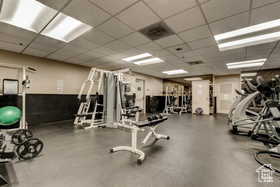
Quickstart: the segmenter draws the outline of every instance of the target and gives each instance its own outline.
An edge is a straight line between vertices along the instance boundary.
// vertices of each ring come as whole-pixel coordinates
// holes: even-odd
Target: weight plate
[[[35,138],[30,138],[32,139],[29,139],[23,143],[17,146],[16,151],[16,152],[20,159],[27,160],[32,159],[39,155],[41,152],[44,146],[43,142],[39,139]]]
[[[11,140],[13,144],[18,145],[22,144],[24,142],[29,139],[33,137],[33,135],[31,131],[27,129],[21,129],[17,131],[12,135],[12,139]]]

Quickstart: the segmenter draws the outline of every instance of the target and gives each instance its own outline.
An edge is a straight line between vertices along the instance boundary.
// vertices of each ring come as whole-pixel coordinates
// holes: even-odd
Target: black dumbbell
[[[154,120],[158,120],[158,116],[156,115],[154,115]]]
[[[158,113],[156,116],[157,120],[160,119],[161,119],[161,117]]]

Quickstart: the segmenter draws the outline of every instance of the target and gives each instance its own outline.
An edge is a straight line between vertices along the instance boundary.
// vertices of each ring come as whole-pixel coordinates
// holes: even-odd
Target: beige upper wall
[[[42,94],[78,94],[82,83],[87,77],[90,69],[91,68],[82,66],[60,62],[52,60],[41,58],[0,50],[0,63],[9,64],[14,64],[28,66],[35,68],[37,71],[36,73],[32,73],[29,77],[31,81],[31,86],[27,93]],[[162,95],[163,85],[162,79],[160,79],[136,73],[133,73],[134,79],[136,78],[145,80],[146,95]],[[16,79],[21,80],[21,76],[17,70],[4,68],[0,68],[0,92],[2,92],[2,78]],[[63,93],[57,88],[63,81]],[[96,89],[92,92],[95,93]]]
[[[135,92],[137,88],[133,87],[135,84],[136,79],[140,79],[145,81],[145,95],[156,96],[161,96],[163,92],[163,81],[164,80],[149,76],[148,76],[141,74],[137,73],[133,73],[133,74],[129,76],[130,81],[132,81],[132,87],[132,91]]]
[[[29,66],[36,69],[37,71],[36,73],[32,73],[29,77],[31,81],[31,86],[27,93],[46,94],[57,94],[62,92],[57,89],[57,85],[63,82],[63,94],[77,94],[79,91],[82,82],[86,77],[89,71],[89,67],[86,67],[59,62],[52,60],[14,53],[0,50],[0,63],[11,64],[15,64],[20,65]],[[1,87],[2,89],[2,78],[10,78],[22,80],[17,70],[9,69],[0,67],[0,71]]]

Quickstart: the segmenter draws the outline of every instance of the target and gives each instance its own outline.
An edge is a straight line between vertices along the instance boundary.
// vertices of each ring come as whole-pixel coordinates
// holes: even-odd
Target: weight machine
[[[174,89],[173,87],[171,92],[169,92],[169,87],[166,87],[165,96],[165,107],[163,113],[163,114],[168,115],[175,114],[176,112],[174,110],[176,106],[175,101],[176,103],[175,88]]]
[[[181,115],[182,113],[186,113],[190,112],[191,108],[191,101],[190,97],[185,94],[184,89],[185,88],[182,88],[180,94],[181,92],[181,103],[179,103],[179,106],[175,106],[174,109],[174,111],[178,111],[178,114]]]
[[[80,100],[80,105],[74,121],[74,126],[77,128],[90,129],[88,128],[104,127],[117,128],[116,124],[120,119],[121,107],[120,103],[119,82],[123,81],[123,74],[129,71],[129,69],[127,69],[116,71],[108,71],[95,68],[91,68],[91,69],[87,78],[82,85],[78,97],[79,102]],[[92,94],[95,85],[97,85],[97,89],[95,98]],[[83,96],[84,92],[86,92],[86,97]],[[103,95],[103,99],[101,98],[101,94]]]

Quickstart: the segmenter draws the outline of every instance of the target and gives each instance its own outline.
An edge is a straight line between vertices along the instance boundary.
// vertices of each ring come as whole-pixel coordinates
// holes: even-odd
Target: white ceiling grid
[[[73,0],[61,11],[64,13],[82,21],[94,27],[92,30],[69,43],[65,43],[40,35],[5,24],[0,23],[0,48],[6,50],[42,57],[53,59],[71,63],[110,69],[119,69],[125,67],[129,67],[138,72],[163,78],[167,77],[161,71],[176,69],[184,69],[189,72],[188,76],[193,75],[212,74],[226,74],[238,72],[240,70],[227,70],[225,64],[229,62],[254,58],[266,57],[271,54],[271,57],[264,67],[265,68],[279,67],[280,51],[279,47],[271,53],[271,51],[276,43],[267,44],[223,52],[219,52],[216,44],[213,38],[213,34],[217,34],[237,29],[262,22],[280,18],[280,0]],[[176,34],[154,41],[147,38],[138,31],[143,28],[159,21],[164,21]],[[139,54],[144,52],[148,52],[155,56],[162,58],[166,62],[147,66],[137,66],[133,64],[121,61],[125,57]],[[59,11],[69,0],[37,0]],[[205,64],[191,66],[184,62],[202,60]],[[183,48],[178,52],[176,48]]]

